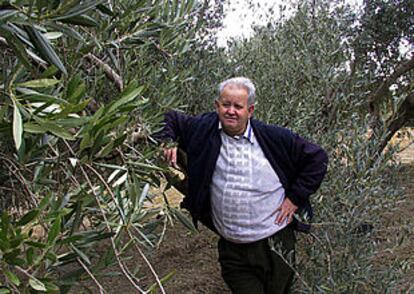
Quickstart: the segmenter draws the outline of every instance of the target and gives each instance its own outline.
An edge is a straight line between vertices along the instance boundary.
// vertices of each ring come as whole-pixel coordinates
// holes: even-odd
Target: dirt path
[[[405,193],[406,197],[404,202],[399,205],[401,208],[399,211],[400,215],[395,217],[395,220],[406,231],[412,232],[406,236],[407,240],[395,251],[392,257],[401,262],[406,262],[407,265],[410,265],[406,274],[405,275],[401,284],[401,289],[404,289],[405,293],[414,293],[414,271],[413,267],[414,263],[414,235],[413,233],[414,223],[414,149],[414,142],[397,155],[397,159],[402,165],[400,184],[405,187],[406,191]]]

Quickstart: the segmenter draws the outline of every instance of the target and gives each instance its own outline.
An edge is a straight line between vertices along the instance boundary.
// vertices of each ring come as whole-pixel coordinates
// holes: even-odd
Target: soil
[[[173,272],[173,276],[164,285],[164,289],[166,293],[205,294],[222,294],[231,293],[223,281],[220,275],[220,270],[217,259],[217,251],[216,246],[217,240],[217,236],[204,227],[200,227],[200,232],[192,234],[182,224],[175,224],[174,227],[170,227],[166,233],[165,238],[158,249],[153,251],[147,251],[145,254],[148,259],[155,270],[160,279]],[[107,293],[138,293],[123,276],[116,276],[98,279]],[[142,288],[146,289],[154,283],[155,279],[139,254],[135,250],[131,249],[133,251],[131,262],[128,263],[129,268],[133,269],[135,264],[141,264],[141,274],[136,275],[141,277],[139,284]],[[91,289],[93,293],[97,293],[97,289],[91,281],[84,285]],[[77,287],[72,293],[84,293],[83,289]],[[112,270],[119,271],[118,267],[114,266]],[[155,293],[161,293],[159,290]]]
[[[189,293],[224,294],[230,292],[220,276],[220,271],[217,259],[217,252],[216,248],[217,236],[202,226],[199,233],[191,234],[182,224],[178,223],[167,230],[164,240],[156,251],[146,252],[147,256],[160,278],[174,271],[175,273],[172,278],[166,282],[164,288],[166,293]],[[396,227],[405,226],[414,227],[414,220],[412,216],[414,212],[414,144],[412,144],[398,155],[398,160],[402,163],[401,184],[406,187],[406,196],[404,201],[399,204],[401,214],[392,217]],[[404,244],[389,254],[384,243],[384,254],[378,256],[378,263],[395,260],[405,261],[413,267],[414,261],[414,234],[410,234]],[[138,293],[131,285],[123,276],[99,279],[107,293]],[[137,252],[134,252],[130,264],[132,269],[134,264],[142,264],[140,285],[146,288],[154,282],[154,277]],[[409,267],[399,287],[405,294],[414,291],[414,276]],[[92,283],[87,283],[88,288],[94,288],[93,293],[98,292]],[[72,293],[80,293],[85,291],[77,287]],[[157,293],[161,293],[158,289]]]

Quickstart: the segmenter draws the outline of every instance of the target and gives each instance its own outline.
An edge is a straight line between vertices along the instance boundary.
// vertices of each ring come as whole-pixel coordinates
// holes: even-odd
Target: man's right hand
[[[164,157],[165,159],[168,163],[170,165],[177,169],[179,169],[178,165],[177,164],[177,147],[173,147],[171,148],[164,148]]]

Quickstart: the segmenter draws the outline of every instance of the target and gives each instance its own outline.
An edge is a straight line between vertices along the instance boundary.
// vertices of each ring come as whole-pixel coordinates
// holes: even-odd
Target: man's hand
[[[289,198],[285,197],[284,201],[283,202],[280,207],[279,207],[272,213],[275,214],[279,212],[275,220],[275,223],[279,225],[288,218],[287,222],[288,224],[292,221],[294,213],[295,213],[298,208],[297,206],[293,204]]]
[[[167,147],[163,149],[164,151],[164,157],[165,159],[168,163],[170,165],[177,169],[179,169],[178,165],[177,164],[177,147],[175,147],[169,148]]]

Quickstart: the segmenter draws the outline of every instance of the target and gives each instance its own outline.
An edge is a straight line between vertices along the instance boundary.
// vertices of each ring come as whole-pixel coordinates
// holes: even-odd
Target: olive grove
[[[267,25],[255,27],[254,35],[248,39],[236,39],[228,42],[228,48],[204,47],[183,61],[184,66],[193,65],[195,83],[184,91],[189,111],[196,113],[213,110],[213,101],[217,96],[217,81],[234,76],[246,76],[254,79],[258,94],[254,116],[267,122],[285,126],[320,144],[328,151],[330,159],[328,174],[321,188],[312,199],[315,209],[313,232],[309,235],[300,234],[297,279],[297,291],[309,293],[372,293],[408,289],[406,278],[412,270],[413,262],[409,252],[398,257],[398,253],[412,232],[408,219],[401,219],[399,224],[393,223],[387,215],[398,216],[399,203],[406,201],[402,188],[398,186],[399,168],[393,157],[399,146],[388,143],[398,129],[404,134],[405,128],[413,125],[413,75],[414,71],[413,14],[413,1],[364,1],[360,11],[342,1],[301,1],[290,5],[294,13],[282,13],[279,19],[269,12]]]
[[[364,1],[360,11],[342,1],[292,1],[280,8],[280,17],[270,10],[262,16],[268,24],[255,27],[251,38],[229,40],[227,48],[217,47],[215,34],[220,27],[223,16],[223,1],[163,0],[9,0],[0,2],[0,137],[0,293],[22,293],[41,292],[66,293],[88,278],[101,293],[106,292],[100,281],[111,265],[138,293],[164,291],[163,284],[174,275],[158,276],[156,265],[149,264],[144,249],[158,247],[170,222],[178,220],[194,231],[193,225],[180,210],[169,205],[165,192],[172,185],[185,193],[185,186],[173,175],[161,159],[160,147],[151,136],[162,127],[163,113],[171,108],[193,113],[212,110],[219,81],[234,76],[247,76],[255,82],[258,96],[254,116],[264,121],[288,127],[324,147],[330,158],[328,174],[321,188],[312,199],[315,213],[311,235],[299,234],[295,290],[299,293],[382,293],[386,290],[411,290],[404,277],[413,269],[414,259],[397,253],[413,230],[406,219],[394,224],[385,215],[398,215],[398,203],[405,202],[404,191],[397,185],[399,166],[393,159],[399,145],[388,144],[394,134],[413,124],[414,118],[413,84],[414,9],[412,1]],[[142,284],[140,278],[141,267],[148,268],[152,276],[151,284]],[[136,251],[143,261],[132,267],[127,261],[130,250]],[[159,205],[151,205],[156,195],[164,201]]]

